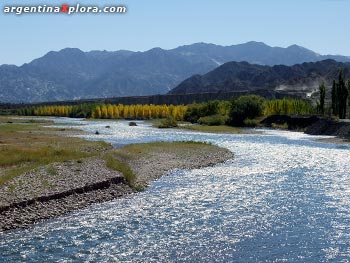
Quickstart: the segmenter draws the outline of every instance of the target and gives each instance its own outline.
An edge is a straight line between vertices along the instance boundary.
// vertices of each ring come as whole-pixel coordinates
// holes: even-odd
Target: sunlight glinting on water
[[[137,142],[183,140],[193,140],[210,142],[231,150],[235,155],[234,159],[213,167],[190,170],[175,170],[156,181],[145,191],[122,199],[92,206],[65,216],[39,224],[27,230],[13,231],[0,235],[1,262],[78,262],[348,262],[350,255],[350,204],[349,147],[312,141],[315,137],[297,133],[267,130],[265,134],[234,135],[207,134],[187,131],[155,129],[141,122],[138,127],[129,127],[126,122],[94,122],[60,119],[59,121],[86,125],[80,127],[91,134],[83,136],[90,139],[102,139],[117,145]],[[101,134],[95,135],[96,129]]]

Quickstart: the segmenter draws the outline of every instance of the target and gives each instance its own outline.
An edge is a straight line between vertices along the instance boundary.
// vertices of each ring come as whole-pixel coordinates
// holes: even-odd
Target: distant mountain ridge
[[[340,70],[343,70],[346,78],[350,78],[350,63],[344,63],[329,59],[316,62],[306,62],[290,66],[280,65],[270,66],[251,64],[244,62],[228,62],[209,72],[203,75],[195,75],[185,80],[175,88],[168,93],[171,94],[186,94],[212,92],[228,92],[248,90],[248,91],[259,90],[281,90],[289,92],[292,94],[297,94],[306,96],[318,91],[319,85],[323,82],[330,86],[333,80],[338,78]]]
[[[137,52],[122,50],[113,52],[103,51],[96,51],[84,52],[75,48],[67,48],[60,51],[52,51],[41,57],[19,67],[12,65],[0,65],[0,102],[32,102],[66,100],[89,98],[150,95],[155,94],[165,94],[184,80],[195,74],[204,74],[229,61],[246,61],[250,63],[265,65],[274,65],[278,64],[291,65],[306,62],[318,61],[329,58],[344,62],[350,62],[350,58],[345,56],[323,56],[302,47],[294,45],[287,48],[272,47],[260,42],[250,42],[243,44],[228,46],[200,43],[183,46],[173,49],[167,50],[156,48],[143,52]]]
[[[241,62],[245,61],[252,64],[271,65],[289,65],[300,64],[304,62],[314,62],[328,59],[332,59],[341,62],[350,62],[350,57],[337,55],[321,55],[315,52],[300,46],[294,44],[286,48],[274,47],[269,46],[262,42],[252,41],[242,44],[227,46],[213,45],[215,44],[198,43],[179,47],[175,49],[178,52],[185,54],[205,55],[221,63],[222,64],[231,61]]]

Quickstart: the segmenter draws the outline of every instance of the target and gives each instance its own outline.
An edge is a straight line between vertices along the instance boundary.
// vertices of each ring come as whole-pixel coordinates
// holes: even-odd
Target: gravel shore
[[[194,169],[204,167],[212,166],[216,164],[225,162],[233,157],[233,153],[226,149],[211,145],[206,144],[202,144],[197,147],[177,147],[165,149],[161,146],[154,146],[150,147],[147,153],[147,157],[142,157],[132,161],[129,164],[134,172],[136,173],[136,184],[146,185],[164,175],[171,170],[176,169]]]
[[[78,160],[74,160],[61,163],[55,163],[38,168],[25,173],[6,183],[0,187],[0,231],[29,226],[42,220],[59,216],[95,203],[103,202],[122,197],[136,191],[127,184],[122,174],[107,167],[105,161],[96,157]],[[184,144],[183,146],[174,148],[164,147],[160,144],[147,150],[147,156],[143,156],[129,160],[128,164],[136,175],[136,181],[138,185],[148,185],[151,181],[155,180],[175,168],[190,169],[214,165],[232,158],[233,154],[227,150],[213,145],[199,144],[194,147]]]

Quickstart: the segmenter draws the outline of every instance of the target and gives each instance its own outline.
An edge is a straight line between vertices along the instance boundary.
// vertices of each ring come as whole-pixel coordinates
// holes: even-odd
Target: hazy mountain
[[[295,45],[287,48],[270,47],[263,43],[255,42],[249,42],[244,44],[229,46],[225,47],[211,44],[199,43],[180,47],[170,50],[164,50],[160,48],[156,48],[143,52],[135,52],[124,50],[114,52],[102,51],[85,52],[74,48],[68,48],[57,52],[51,51],[42,57],[22,66],[4,65],[0,66],[0,102],[30,102],[64,100],[87,98],[148,95],[166,93],[185,79],[195,74],[204,74],[220,65],[229,61],[246,61],[252,63],[264,65],[273,65],[278,64],[291,65],[307,61],[318,61],[330,57],[339,61],[350,61],[349,57],[341,56],[322,56],[304,48]]]
[[[179,47],[174,50],[180,53],[189,55],[194,54],[204,56],[206,56],[219,64],[222,64],[231,61],[239,62],[244,61],[254,64],[269,65],[290,65],[299,64],[305,62],[314,62],[329,59],[333,59],[340,62],[350,62],[350,58],[345,56],[321,55],[298,45],[292,45],[286,48],[276,47],[271,47],[261,42],[252,41],[242,44],[227,46],[221,46],[212,44],[198,43]]]
[[[267,90],[281,90],[300,93],[309,94],[318,90],[318,87],[323,80],[327,85],[331,85],[333,79],[338,77],[340,69],[344,70],[345,77],[350,78],[350,63],[343,63],[328,59],[317,62],[307,62],[290,66],[281,65],[271,66],[266,66],[254,64],[250,64],[246,62],[228,62],[208,73],[203,75],[195,75],[185,80],[175,88],[168,93],[171,94],[182,94],[212,92],[225,92],[262,89]]]

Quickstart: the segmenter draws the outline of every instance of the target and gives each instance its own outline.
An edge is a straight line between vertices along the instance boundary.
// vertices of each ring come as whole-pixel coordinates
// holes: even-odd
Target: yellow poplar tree
[[[118,107],[119,106],[115,105],[113,107],[113,112],[114,118],[119,119],[120,118],[119,109],[118,111]]]
[[[101,109],[100,106],[96,106],[95,110],[94,111],[94,115],[93,113],[94,117],[95,118],[100,119],[102,115]]]
[[[114,119],[114,115],[113,106],[109,104],[107,107],[107,112],[108,118],[112,119],[113,117]]]
[[[124,106],[124,116],[123,114],[124,119],[130,118],[129,117],[129,105],[125,105],[127,106]]]
[[[107,119],[108,115],[107,108],[105,104],[104,103],[101,107],[101,117],[105,119],[106,117]]]
[[[136,118],[135,115],[135,105],[130,105],[129,108],[129,117],[133,119]]]

